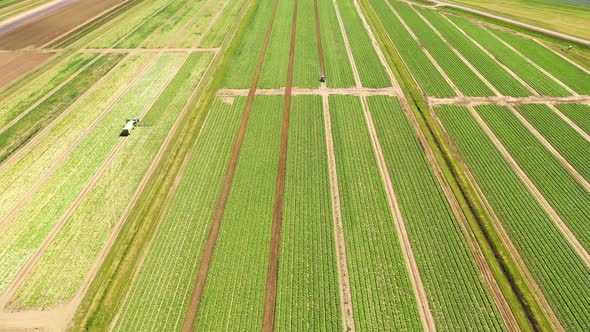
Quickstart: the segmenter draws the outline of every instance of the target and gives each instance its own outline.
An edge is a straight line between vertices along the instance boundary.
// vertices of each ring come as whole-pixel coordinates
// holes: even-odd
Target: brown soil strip
[[[564,83],[548,72],[543,68],[516,49],[499,37],[489,29],[483,26],[480,27],[483,29],[504,45],[509,48],[519,56],[532,65],[565,89],[574,96],[578,95],[576,92]]]
[[[204,52],[210,52],[217,53],[219,50],[219,48],[171,48],[155,49],[141,48],[131,49],[109,48],[103,49],[83,49],[78,52],[81,53],[96,53],[100,54],[123,53],[149,53],[172,52],[181,53]]]
[[[52,54],[43,52],[38,53],[8,52],[4,53],[0,53],[0,71],[2,74],[0,77],[0,89],[8,85],[13,81],[37,67],[43,63],[52,56]]]
[[[513,258],[520,272],[525,280],[533,295],[551,324],[554,330],[559,331],[564,331],[564,330],[552,309],[529,270],[509,236],[485,195],[463,159],[459,151],[434,110],[430,112],[438,124],[455,157],[459,162],[468,179],[475,189],[485,208],[486,212],[490,218],[501,239],[503,245],[509,253],[511,258]]]
[[[584,187],[587,192],[590,192],[590,185],[584,177],[562,156],[543,136],[533,125],[529,123],[527,119],[523,116],[512,106],[507,106],[510,110],[520,121],[537,139],[562,165],[563,167],[567,169],[570,174]]]
[[[590,256],[588,253],[568,227],[528,177],[509,153],[508,151],[473,107],[468,106],[469,111],[476,120],[480,126],[486,133],[510,165],[537,200],[546,212],[553,220],[570,244],[576,253],[579,255],[586,266],[590,267]]]
[[[581,103],[586,104],[590,103],[590,96],[577,96],[559,97],[543,96],[535,95],[537,96],[519,97],[502,96],[496,97],[466,97],[444,98],[434,98],[430,97],[426,99],[430,106],[445,105],[461,105],[472,106],[489,104],[500,105],[538,104],[554,104],[558,103],[579,104]]]
[[[385,1],[387,5],[399,21],[404,27],[407,31],[420,47],[424,53],[446,81],[453,90],[457,96],[463,97],[463,94],[440,66],[436,60],[432,56],[428,50],[423,45],[418,38],[411,29],[388,1]]]
[[[569,118],[566,116],[552,104],[547,104],[548,107],[565,122],[569,125],[580,135],[589,142],[590,142],[590,135],[587,133]]]
[[[489,89],[497,96],[501,96],[501,94],[472,64],[448,41],[425,17],[412,6],[409,6],[435,33],[461,60]]]
[[[96,126],[111,110],[124,95],[137,79],[141,77],[144,71],[155,61],[157,57],[155,57],[145,64],[129,83],[127,88],[122,91],[105,109],[85,130],[70,147],[53,162],[50,168],[46,170],[41,178],[31,186],[31,188],[21,198],[7,214],[0,219],[0,225],[6,222],[16,215],[21,208],[31,199],[34,194],[53,174],[67,159],[70,155]],[[50,128],[57,124],[55,120],[39,134],[46,134]],[[9,164],[3,165],[0,170],[3,170],[15,161],[17,159],[11,159]],[[31,147],[32,144],[41,138],[37,138],[25,147]],[[68,108],[67,113],[72,110],[72,108]]]
[[[517,75],[509,68],[492,54],[484,47],[478,42],[469,35],[453,21],[449,19],[446,15],[442,15],[447,21],[459,31],[468,39],[480,49],[488,56],[494,60],[494,61],[514,78],[522,85],[528,89],[533,95],[539,95],[537,91],[531,87],[528,83],[523,80]]]
[[[258,82],[276,14],[279,2],[279,0],[275,0],[275,2],[265,37],[258,60],[254,76],[249,91],[243,116],[241,121],[236,140],[229,162],[223,185],[221,190],[213,220],[200,262],[190,300],[185,318],[183,322],[182,331],[186,332],[194,330],[196,319],[209,268],[215,247],[231,186],[242,144],[245,134],[247,124],[252,107]]]
[[[322,96],[323,104],[323,110],[325,126],[326,141],[329,169],[331,196],[333,214],[334,234],[335,238],[339,285],[340,300],[342,315],[342,319],[345,331],[355,331],[352,298],[350,288],[349,274],[347,264],[346,246],[344,236],[341,212],[336,163],[332,134],[331,118],[330,116],[328,95]]]
[[[322,76],[326,76],[325,67],[323,49],[321,34],[319,14],[318,5],[318,0],[314,0],[314,9],[315,23],[316,37],[318,53],[319,59],[320,73]]]
[[[273,219],[271,230],[269,261],[267,275],[264,307],[262,327],[262,331],[271,332],[274,330],[276,307],[277,285],[279,264],[280,248],[281,229],[283,214],[283,208],[287,158],[289,122],[291,106],[291,92],[293,77],[293,66],[294,62],[298,7],[298,0],[294,0],[294,4],[288,65],[287,78],[285,92],[280,146],[278,168],[275,193]]]
[[[34,255],[30,258],[20,271],[4,294],[0,298],[0,308],[4,308],[9,304],[8,301],[14,294],[18,288],[26,279],[31,271],[45,251],[57,236],[61,230],[99,180],[115,158],[123,148],[127,140],[123,138],[119,142],[111,152],[110,154],[83,189],[78,195],[76,199],[68,209],[61,217],[41,246],[36,250]],[[188,54],[172,75],[167,79],[158,92],[152,99],[150,104],[146,105],[137,118],[144,118],[147,113],[158,99],[172,80],[180,70],[188,58]],[[150,63],[154,61],[158,58],[156,56]]]
[[[72,4],[45,16],[28,24],[18,27],[0,36],[0,49],[19,49],[32,46],[35,47],[41,46],[55,38],[69,31],[100,13],[105,11],[116,5],[120,4],[124,0],[106,0],[102,1],[88,0],[80,0]]]
[[[75,78],[81,73],[97,61],[103,56],[101,55],[96,57],[81,68],[61,83],[32,105],[7,124],[0,129],[1,134],[14,125],[21,119],[38,106],[53,95],[56,92]]]

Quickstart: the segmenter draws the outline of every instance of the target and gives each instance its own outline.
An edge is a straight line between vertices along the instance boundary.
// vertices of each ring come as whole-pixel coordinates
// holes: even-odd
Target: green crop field
[[[112,0],[96,3],[0,0],[0,59],[0,111],[0,331],[587,331],[590,327],[590,75],[586,63],[575,62],[590,44],[587,36],[571,32],[571,24],[586,14],[581,6],[551,2],[559,13],[571,14],[572,22],[538,21],[549,5],[538,0],[539,8],[514,3],[472,4],[501,16],[508,7],[523,11],[503,17],[528,22],[552,31],[531,30],[440,3],[393,0]],[[29,63],[28,53],[48,55],[42,63]],[[43,5],[60,7],[34,12]],[[557,43],[574,49],[555,49]]]

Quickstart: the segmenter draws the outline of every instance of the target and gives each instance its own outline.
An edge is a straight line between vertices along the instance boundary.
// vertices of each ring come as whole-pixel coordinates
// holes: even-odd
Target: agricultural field
[[[480,331],[590,331],[590,71],[524,28],[517,31],[439,3],[398,0],[192,0],[24,1],[0,0],[0,69],[8,73],[0,79],[0,331]],[[569,26],[550,21],[540,27],[563,33]],[[581,50],[586,42],[573,38],[561,41]],[[582,6],[557,4],[558,9],[575,11]]]

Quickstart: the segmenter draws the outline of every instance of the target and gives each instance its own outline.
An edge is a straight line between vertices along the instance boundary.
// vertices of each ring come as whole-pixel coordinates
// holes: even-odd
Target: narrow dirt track
[[[320,75],[324,76],[326,75],[325,68],[323,49],[321,34],[319,14],[318,5],[318,0],[314,0],[314,16],[315,22],[316,38],[320,70]]]
[[[263,318],[262,325],[262,331],[267,332],[272,332],[274,329],[274,325],[276,309],[276,304],[278,273],[280,250],[281,227],[282,223],[286,169],[288,142],[288,134],[291,105],[291,92],[293,77],[293,69],[295,50],[296,27],[298,10],[298,0],[294,0],[294,4],[289,55],[287,77],[284,100],[284,106],[278,167],[274,204],[273,222],[271,228],[271,234],[269,260],[267,275]]]
[[[489,215],[491,220],[501,239],[503,245],[509,253],[511,258],[514,260],[520,272],[523,276],[535,299],[552,325],[553,329],[557,331],[562,331],[564,330],[537,283],[530,272],[497,215],[477,182],[450,136],[446,130],[436,112],[432,109],[431,114],[441,130],[446,141],[449,145],[454,156],[458,160],[470,183],[473,185],[478,196],[481,200],[485,208],[486,213]]]
[[[572,247],[575,252],[579,255],[586,266],[590,267],[590,256],[582,245],[561,218],[528,177],[501,142],[473,107],[468,106],[468,110],[488,136],[521,180],[535,197],[539,203],[555,223]]]
[[[241,148],[242,143],[244,139],[247,124],[252,107],[264,59],[272,30],[279,2],[279,0],[275,0],[274,6],[258,60],[255,73],[250,87],[243,116],[240,125],[221,191],[212,223],[200,262],[190,300],[185,318],[183,322],[182,331],[185,332],[193,331],[202,295],[204,290],[209,268],[215,247],[231,186]]]

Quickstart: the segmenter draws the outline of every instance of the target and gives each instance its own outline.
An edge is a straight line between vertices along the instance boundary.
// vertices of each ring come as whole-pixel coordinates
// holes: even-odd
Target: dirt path
[[[34,109],[49,98],[55,93],[75,78],[79,75],[85,70],[100,59],[103,55],[100,55],[90,61],[85,65],[65,80],[28,108],[22,112],[16,117],[7,124],[0,128],[0,134],[3,133],[18,122],[21,119],[28,114]]]
[[[523,59],[533,66],[539,70],[554,81],[565,89],[574,96],[579,96],[576,92],[564,83],[548,72],[543,68],[537,64],[537,63],[530,59],[522,53],[514,48],[514,47],[505,41],[487,28],[483,26],[480,27],[487,32],[497,40],[510,49]]]
[[[558,109],[553,105],[551,104],[546,105],[557,115],[565,122],[569,125],[580,135],[586,140],[590,143],[590,135],[587,133],[569,118],[566,116]]]
[[[420,41],[412,30],[401,17],[389,2],[385,1],[390,10],[396,17],[419,46],[430,61],[439,72],[455,93],[457,96],[461,97],[465,96],[463,94],[442,68],[440,66],[436,60],[434,59],[430,53]]]
[[[468,34],[460,27],[456,23],[451,20],[445,15],[440,15],[450,24],[454,27],[469,40],[474,44],[488,56],[492,59],[501,67],[507,72],[522,85],[528,89],[533,95],[539,95],[537,91],[533,89],[530,85],[517,75],[509,68],[492,54],[484,47],[478,42],[474,39]]]
[[[322,41],[321,36],[320,22],[318,4],[318,0],[314,0],[314,17],[315,21],[316,39],[318,54],[319,59],[320,73],[322,76],[326,76],[325,67],[323,49]]]
[[[501,239],[503,245],[509,253],[511,258],[513,259],[531,291],[533,295],[551,324],[553,329],[557,331],[564,331],[564,330],[552,309],[529,270],[509,236],[485,195],[463,159],[458,149],[455,145],[439,118],[436,112],[432,109],[431,114],[441,130],[455,157],[459,162],[469,181],[475,189],[485,208],[486,212],[490,218]]]
[[[340,12],[338,5],[337,0],[332,0],[340,30],[342,35],[345,47],[352,69],[356,87],[358,88],[362,88],[362,84],[357,66],[356,65],[349,41]]]
[[[19,286],[24,282],[45,251],[57,236],[61,230],[99,180],[115,158],[123,148],[128,140],[121,138],[115,147],[81,192],[78,195],[75,200],[60,218],[57,224],[52,228],[51,232],[40,247],[35,252],[19,272],[7,290],[0,298],[0,308],[5,308],[9,303],[10,298],[14,295]],[[140,118],[144,118],[147,113],[159,98],[169,84],[180,70],[188,58],[188,53],[183,60],[171,76],[167,79],[158,92],[152,99],[150,103],[146,106],[138,116]],[[150,63],[156,59],[156,56]]]
[[[436,98],[428,97],[427,101],[430,106],[447,105],[468,105],[472,106],[489,104],[500,105],[538,104],[546,104],[550,105],[555,104],[586,104],[590,103],[590,96],[580,96],[558,97],[544,96],[534,95],[536,96],[520,97],[501,96],[497,97],[465,97],[443,98]]]
[[[590,47],[590,41],[588,40],[571,36],[548,29],[542,28],[515,20],[492,14],[491,13],[464,6],[449,3],[437,0],[428,0],[435,3],[440,7],[443,6],[457,8],[469,12],[482,16],[506,22],[534,31],[539,32],[562,39],[568,40],[577,43]]]
[[[190,300],[185,318],[183,322],[182,331],[185,332],[193,331],[202,295],[205,285],[209,268],[215,247],[231,186],[242,144],[245,134],[247,124],[252,107],[263,63],[272,30],[279,2],[279,0],[275,0],[274,6],[261,50],[259,56],[254,76],[249,91],[243,116],[241,121],[236,140],[228,165],[226,174],[217,204],[216,209],[212,223],[200,262]]]
[[[286,86],[285,91],[281,136],[277,177],[274,202],[274,210],[271,231],[270,248],[265,297],[262,327],[262,331],[266,332],[270,332],[274,331],[274,325],[276,309],[277,284],[279,263],[281,230],[283,214],[283,210],[288,141],[288,134],[291,104],[291,93],[293,78],[293,68],[295,52],[295,44],[297,23],[298,5],[298,0],[294,0],[294,4],[289,55]]]
[[[590,256],[575,236],[548,202],[512,157],[504,146],[473,107],[468,106],[468,110],[488,136],[512,168],[546,212],[553,220],[564,236],[568,241],[574,250],[579,255],[586,266],[590,267]]]
[[[533,125],[529,123],[527,119],[523,116],[512,106],[508,106],[508,108],[518,119],[535,137],[560,163],[580,184],[584,187],[587,192],[590,192],[590,183],[566,160],[545,138]]]
[[[412,6],[409,7],[423,20],[426,25],[432,29],[435,33],[461,60],[485,85],[497,96],[503,95],[480,73],[480,71],[471,64],[454,46],[454,45],[447,40],[440,32],[437,28],[432,25],[425,17]]]
[[[45,171],[42,177],[37,180],[25,194],[21,197],[7,214],[0,219],[0,225],[6,222],[16,215],[16,214],[32,197],[37,190],[53,175],[72,153],[99,123],[112,109],[125,94],[137,79],[141,77],[143,73],[158,57],[154,57],[151,61],[146,62],[133,78],[128,85],[105,109],[85,130],[73,143],[72,145],[53,162],[50,168]],[[57,124],[56,119],[39,134],[45,135],[51,128]],[[16,159],[9,160],[10,164],[16,163]],[[2,170],[10,165],[8,164],[1,169]],[[38,137],[37,141],[41,139]],[[71,111],[70,108],[67,112]]]

